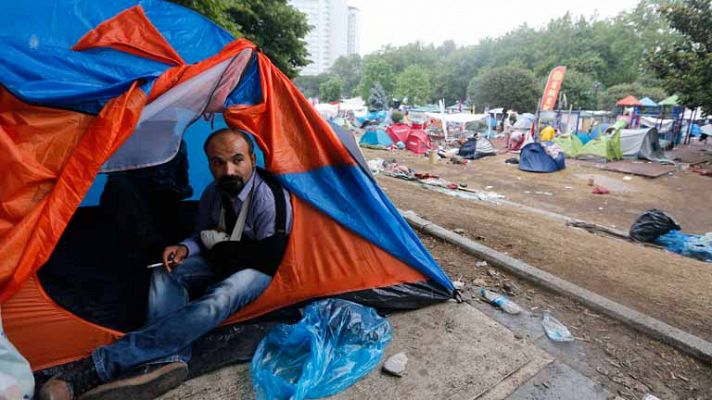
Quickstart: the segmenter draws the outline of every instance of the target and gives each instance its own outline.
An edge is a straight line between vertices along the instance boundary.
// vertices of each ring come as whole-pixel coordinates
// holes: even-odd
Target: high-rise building
[[[347,51],[347,55],[355,54],[359,54],[359,9],[355,7],[349,6],[348,10]]]
[[[312,28],[306,37],[307,49],[312,63],[302,69],[301,75],[316,75],[327,71],[338,57],[358,52],[358,9],[348,6],[345,0],[290,0],[289,4],[306,14],[308,23]]]

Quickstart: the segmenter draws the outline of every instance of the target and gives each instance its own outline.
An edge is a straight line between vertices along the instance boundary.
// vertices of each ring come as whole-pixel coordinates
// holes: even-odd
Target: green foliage
[[[386,97],[387,96],[393,93],[395,83],[393,67],[381,57],[378,55],[369,55],[364,58],[362,78],[358,86],[358,92],[362,98],[368,98],[377,81],[379,82]]]
[[[308,98],[320,96],[320,86],[332,77],[328,74],[324,73],[314,76],[299,76],[293,79],[294,84],[298,87],[304,96]]]
[[[308,64],[308,54],[304,38],[310,29],[304,14],[287,4],[287,0],[171,0],[174,2],[192,9],[202,14],[224,28],[237,37],[244,37],[255,43],[271,60],[275,65],[289,77],[296,76],[299,68]]]
[[[530,112],[536,109],[537,102],[542,90],[538,84],[534,75],[531,71],[519,68],[507,66],[488,70],[473,79],[469,85],[468,92],[477,108],[482,109],[486,107],[503,107],[521,112]]]
[[[319,86],[319,95],[320,101],[325,102],[330,102],[340,100],[342,96],[343,86],[343,81],[338,77],[332,77],[327,81],[323,83]]]
[[[598,104],[598,95],[601,88],[600,82],[595,81],[593,77],[589,74],[572,69],[568,69],[561,89],[561,93],[565,94],[569,104],[575,109],[584,109],[589,110],[596,109]]]
[[[678,93],[683,104],[693,107],[701,106],[708,113],[712,113],[712,0],[676,0],[660,8],[659,12],[669,21],[670,25],[679,35],[674,42],[660,47],[649,56],[649,65],[659,78],[663,79],[666,88],[671,92]]]
[[[338,59],[329,74],[340,77],[344,83],[344,95],[367,98],[376,80],[382,84],[387,97],[403,95],[407,85],[397,83],[408,67],[419,66],[430,78],[430,89],[426,99],[444,99],[448,105],[466,99],[469,85],[475,76],[480,76],[487,71],[504,67],[513,67],[532,71],[538,83],[542,86],[552,68],[559,65],[567,65],[569,73],[564,82],[564,93],[575,108],[596,108],[597,104],[611,104],[606,94],[608,88],[624,84],[635,85],[634,89],[659,88],[663,84],[655,80],[662,74],[652,72],[645,60],[655,49],[678,45],[684,36],[683,30],[671,27],[669,22],[658,12],[669,0],[641,0],[636,7],[613,18],[579,17],[569,14],[553,19],[539,29],[524,24],[500,37],[483,39],[476,45],[457,47],[453,41],[448,41],[439,46],[428,45],[418,42],[398,47],[387,46],[363,58],[356,56]],[[700,74],[688,82],[690,87],[697,86],[705,87],[712,79],[705,79],[704,63],[699,63]],[[694,28],[700,35],[712,31],[699,20]],[[680,87],[682,83],[666,80],[669,92],[675,92],[670,85]],[[709,0],[684,0],[689,2],[709,4]],[[670,76],[674,70],[669,68],[663,76]],[[673,0],[682,5],[683,0]]]
[[[388,101],[387,96],[383,87],[379,81],[375,81],[371,89],[370,88],[370,93],[367,99],[368,109],[370,111],[380,111],[385,109]]]
[[[357,54],[352,54],[354,55],[342,56],[337,59],[329,70],[330,74],[339,77],[343,82],[343,95],[348,98],[357,96],[356,88],[361,79],[362,73],[362,62],[361,57]]]
[[[657,102],[669,96],[668,93],[662,87],[652,87],[644,86],[638,82],[615,85],[607,89],[607,91],[599,98],[599,109],[605,109],[610,110],[614,108],[617,101],[627,96],[632,95],[639,99],[644,97],[648,97]]]
[[[419,65],[411,65],[397,76],[395,94],[400,99],[407,98],[408,104],[413,105],[423,105],[429,102],[432,90],[429,73],[425,68]]]

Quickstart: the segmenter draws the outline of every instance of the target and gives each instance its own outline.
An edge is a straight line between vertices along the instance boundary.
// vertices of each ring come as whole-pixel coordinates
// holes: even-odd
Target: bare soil
[[[385,151],[362,149],[367,159],[380,158],[397,161],[421,173],[430,173],[477,190],[502,194],[509,203],[466,200],[428,190],[419,184],[379,175],[378,182],[398,208],[414,211],[425,218],[451,230],[460,229],[463,235],[653,317],[708,340],[712,340],[712,265],[652,248],[567,227],[563,221],[544,214],[554,213],[626,231],[641,213],[652,208],[664,209],[676,218],[686,233],[704,233],[712,230],[712,178],[684,169],[653,179],[600,170],[587,163],[567,160],[567,169],[551,174],[526,173],[503,161],[516,155],[502,154],[458,166],[442,160],[431,166],[427,158],[404,151]],[[504,282],[514,282],[522,291],[513,299],[534,313],[549,309],[584,343],[586,361],[593,369],[589,376],[625,399],[639,399],[649,392],[666,399],[712,399],[712,368],[668,346],[640,334],[571,300],[554,294],[498,271],[493,276],[491,267],[476,267],[476,259],[456,247],[424,235],[422,240],[451,278],[464,280],[466,301],[480,301],[472,289],[480,285],[501,291]],[[594,195],[589,184],[590,179],[611,191],[606,195]],[[710,170],[709,163],[697,167]]]
[[[536,315],[547,309],[551,310],[553,315],[567,326],[582,345],[584,353],[580,355],[589,368],[579,372],[604,385],[612,393],[626,399],[641,399],[646,393],[651,393],[662,399],[712,399],[712,367],[657,341],[640,334],[605,316],[596,313],[572,300],[549,292],[520,279],[498,271],[494,275],[491,267],[474,265],[480,260],[465,253],[457,247],[428,236],[420,236],[423,242],[447,273],[453,278],[465,282],[464,296],[467,302],[481,301],[474,288],[481,286],[500,292],[505,284],[516,287],[515,294],[507,293],[516,303]]]
[[[412,210],[430,221],[449,229],[463,229],[466,236],[583,287],[708,340],[712,340],[712,265],[659,250],[620,240],[594,235],[584,231],[568,227],[562,222],[510,206],[459,199],[425,189],[411,183],[383,176],[379,182],[393,202],[401,209]]]
[[[441,159],[436,165],[430,165],[425,157],[406,151],[383,151],[363,149],[367,158],[393,159],[419,172],[430,172],[450,181],[467,184],[469,188],[496,192],[505,196],[510,201],[627,231],[637,217],[643,212],[652,208],[662,209],[673,215],[687,233],[704,233],[712,230],[712,177],[703,176],[687,169],[653,179],[597,169],[592,163],[566,159],[567,169],[549,174],[539,174],[520,171],[517,165],[507,164],[503,160],[519,156],[515,154],[502,154],[473,161],[465,165],[453,165]],[[595,184],[605,187],[611,192],[607,195],[594,195],[588,179],[593,179]],[[712,159],[712,146],[709,146],[710,154]],[[700,168],[709,168],[702,164]]]
[[[380,175],[377,180],[397,207],[413,210],[425,218],[449,229],[463,229],[466,235],[488,246],[509,254],[530,264],[707,340],[712,340],[712,265],[659,250],[620,240],[595,235],[566,226],[564,222],[515,206],[459,199],[425,189],[413,183]],[[425,159],[408,152],[389,152],[365,150],[367,157],[393,158],[421,172],[435,173],[449,180],[504,194],[509,199],[555,212],[621,228],[630,224],[640,211],[661,206],[660,201],[668,201],[668,209],[687,231],[688,221],[694,221],[698,232],[712,230],[712,215],[699,200],[699,196],[712,197],[712,178],[681,171],[677,181],[695,195],[672,200],[677,194],[664,184],[638,178],[620,182],[650,196],[633,197],[630,192],[614,191],[608,195],[592,195],[587,180],[577,176],[603,175],[610,179],[619,179],[616,174],[596,170],[594,175],[585,167],[570,167],[558,174],[526,174],[503,163],[504,156],[492,157],[464,166],[441,163],[431,167]],[[697,207],[697,219],[689,213]],[[531,195],[522,194],[526,189]]]

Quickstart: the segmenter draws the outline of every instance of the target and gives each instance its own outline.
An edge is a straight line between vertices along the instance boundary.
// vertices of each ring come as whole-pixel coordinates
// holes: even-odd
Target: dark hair
[[[208,145],[213,138],[219,135],[227,132],[242,136],[248,145],[249,156],[254,154],[254,145],[251,138],[249,134],[243,131],[238,129],[228,128],[223,128],[218,130],[211,133],[205,140],[203,148],[205,153],[207,154],[207,149]]]

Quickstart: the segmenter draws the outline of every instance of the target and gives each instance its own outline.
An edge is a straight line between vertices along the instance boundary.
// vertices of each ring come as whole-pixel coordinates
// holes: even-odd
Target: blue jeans
[[[148,309],[147,324],[142,329],[128,333],[111,345],[102,346],[94,350],[92,356],[96,370],[100,378],[107,383],[134,367],[148,363],[179,361],[187,362],[190,358],[191,343],[216,327],[232,314],[257,298],[270,284],[272,277],[253,269],[243,269],[216,283],[215,269],[207,260],[198,255],[187,259],[171,272],[161,267],[155,268],[151,280]],[[195,297],[203,295],[190,302],[191,295]]]

